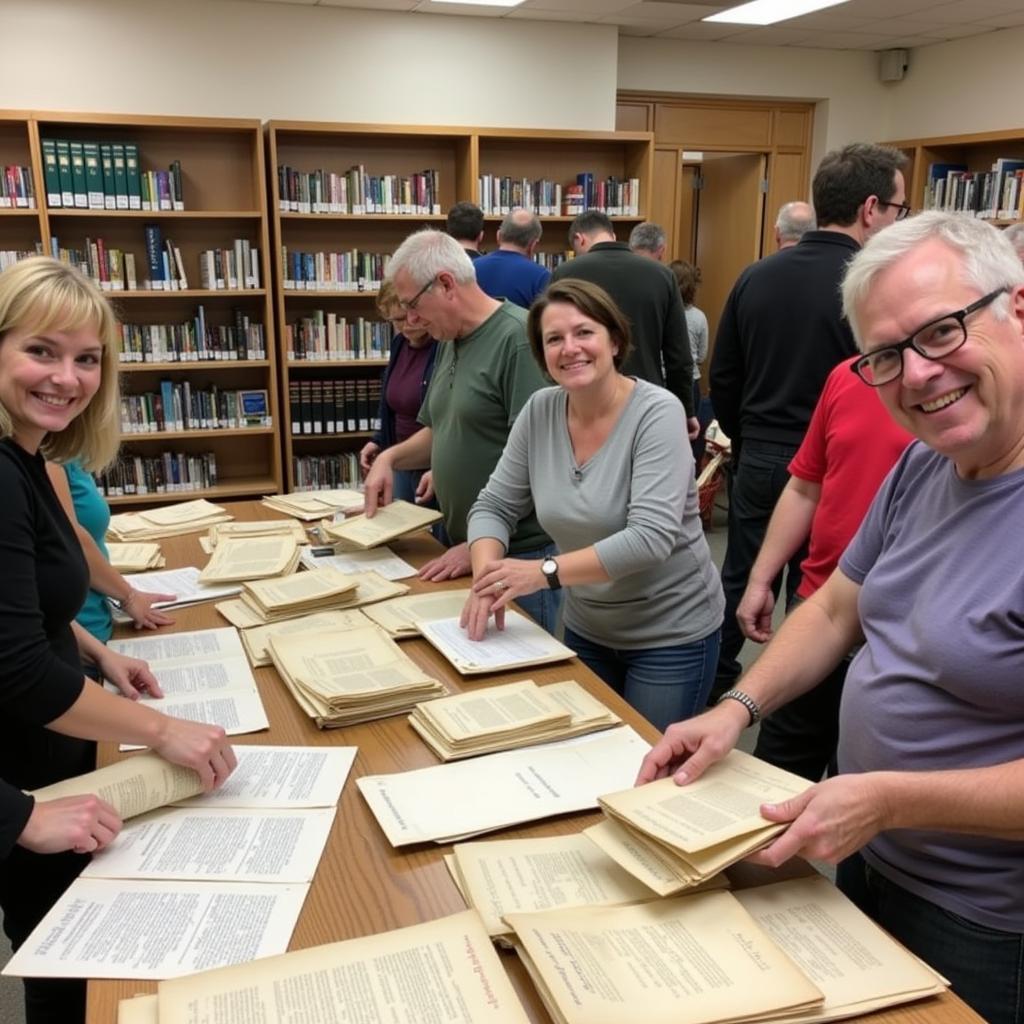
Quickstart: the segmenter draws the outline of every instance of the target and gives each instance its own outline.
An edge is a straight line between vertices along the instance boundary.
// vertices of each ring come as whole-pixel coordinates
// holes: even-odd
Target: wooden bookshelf
[[[908,200],[916,212],[923,209],[930,165],[938,163],[965,165],[970,172],[991,172],[994,163],[1002,157],[1024,161],[1024,128],[998,131],[895,141],[888,143],[904,152],[909,162],[905,172]],[[990,221],[999,227],[1017,222],[1018,218],[1005,219],[995,218]]]
[[[30,111],[0,111],[0,168],[12,165],[30,169],[35,195],[35,208],[0,208],[0,251],[34,252],[45,236],[43,206],[44,198],[41,188],[42,181],[36,152],[33,147]]]
[[[424,226],[443,227],[446,211],[458,200],[478,201],[478,178],[483,174],[558,181],[564,186],[574,183],[578,173],[589,172],[596,178],[640,179],[640,208],[637,216],[613,217],[621,239],[647,214],[653,171],[653,134],[646,132],[591,132],[426,126],[399,126],[270,120],[265,129],[274,251],[273,284],[279,344],[284,473],[289,489],[296,487],[293,460],[303,455],[355,454],[371,434],[365,431],[314,435],[294,433],[289,386],[306,381],[378,378],[387,361],[378,359],[318,361],[288,360],[285,341],[288,326],[320,309],[340,317],[380,320],[375,307],[376,289],[361,291],[327,291],[284,287],[290,278],[282,259],[282,249],[313,252],[359,250],[389,256],[410,233]],[[307,174],[317,170],[339,174],[361,164],[369,175],[407,176],[430,169],[438,172],[437,210],[417,213],[314,213],[283,209],[278,169],[281,164]],[[546,231],[540,249],[551,254],[567,250],[566,232],[572,216],[541,216]],[[500,215],[487,216],[485,248],[493,248]]]
[[[28,141],[40,196],[39,237],[66,247],[85,249],[85,240],[102,238],[107,249],[115,248],[134,256],[138,290],[110,291],[109,296],[123,324],[181,324],[192,319],[201,305],[208,327],[230,327],[238,314],[263,327],[264,359],[204,360],[183,362],[123,362],[122,387],[125,394],[158,391],[161,380],[186,381],[198,388],[265,390],[274,427],[124,433],[122,455],[152,457],[166,451],[216,455],[217,485],[200,490],[108,497],[110,505],[132,505],[159,501],[259,495],[279,491],[282,484],[275,334],[270,280],[271,268],[262,129],[257,120],[34,112],[28,118]],[[161,210],[52,208],[47,204],[42,154],[43,139],[65,139],[71,142],[116,142],[137,144],[141,171],[166,171],[173,160],[181,161],[185,210]],[[259,252],[260,288],[223,290],[200,287],[199,253],[207,249],[230,249],[235,238],[243,238]],[[175,291],[146,289],[148,270],[144,228],[153,223],[180,249],[190,287]],[[10,121],[0,120],[0,140],[12,140]]]

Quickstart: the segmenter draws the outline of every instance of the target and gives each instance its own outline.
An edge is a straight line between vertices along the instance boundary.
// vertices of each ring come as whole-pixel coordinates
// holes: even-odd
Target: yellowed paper
[[[156,994],[135,996],[134,998],[120,1000],[118,1006],[117,1024],[159,1024],[158,998]]]
[[[407,534],[425,529],[442,518],[440,512],[400,500],[378,509],[372,520],[364,515],[353,516],[341,523],[325,525],[322,529],[331,540],[348,544],[361,549],[372,548]]]
[[[242,644],[254,668],[273,664],[267,641],[274,636],[284,636],[341,632],[367,626],[369,621],[360,610],[334,610],[307,615],[302,617],[241,630]]]
[[[196,522],[217,515],[225,514],[227,510],[204,499],[198,499],[192,501],[177,503],[138,513],[140,517],[150,523],[161,526],[174,525]]]
[[[415,594],[382,602],[366,610],[365,614],[395,638],[420,636],[417,620],[445,619],[459,616],[470,593],[469,588],[422,594]]]
[[[236,582],[282,576],[294,572],[298,564],[299,552],[294,536],[276,533],[268,536],[242,537],[231,537],[218,541],[209,561],[200,574],[201,582]]]
[[[111,566],[120,572],[140,572],[161,567],[165,563],[159,543],[107,543],[108,556]]]

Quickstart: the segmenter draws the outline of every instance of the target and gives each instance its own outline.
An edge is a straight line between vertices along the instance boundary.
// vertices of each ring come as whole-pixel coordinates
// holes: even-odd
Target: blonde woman
[[[79,541],[48,479],[45,461],[79,460],[86,469],[100,468],[114,457],[118,443],[119,411],[115,318],[102,293],[78,271],[46,256],[21,262],[0,275],[0,494],[0,565],[0,651],[0,777],[6,785],[0,791],[0,897],[6,933],[16,949],[87,861],[85,856],[111,841],[120,823],[100,801],[69,810],[61,801],[37,804],[22,793],[92,769],[95,741],[119,741],[149,746],[172,762],[195,769],[208,789],[220,784],[233,770],[235,759],[220,727],[172,719],[149,706],[114,696],[83,676],[82,657],[95,662],[105,676],[127,691],[143,690],[160,697],[159,686],[144,662],[115,654],[73,622],[88,589],[89,574]],[[46,1020],[79,1021],[84,1018],[84,983],[78,981],[26,980],[26,1017],[29,1024]]]

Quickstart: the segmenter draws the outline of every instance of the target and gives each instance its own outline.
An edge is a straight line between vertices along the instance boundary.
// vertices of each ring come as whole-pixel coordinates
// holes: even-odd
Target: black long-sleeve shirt
[[[727,435],[738,441],[753,439],[797,446],[802,441],[825,380],[835,365],[858,352],[849,325],[842,315],[840,288],[847,264],[860,247],[854,239],[837,231],[815,231],[806,233],[800,242],[746,268],[727,299],[719,325],[710,370],[711,398],[716,417]]]

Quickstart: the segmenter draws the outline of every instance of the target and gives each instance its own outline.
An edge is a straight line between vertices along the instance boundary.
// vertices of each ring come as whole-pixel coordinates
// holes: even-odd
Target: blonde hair
[[[21,261],[0,274],[0,346],[11,331],[24,331],[36,334],[94,329],[102,347],[100,387],[86,408],[62,431],[45,436],[40,451],[46,459],[60,463],[77,460],[88,470],[99,470],[114,460],[119,446],[120,402],[118,379],[118,324],[112,308],[97,286],[78,270],[53,258],[40,256]],[[8,412],[0,403],[0,438],[12,437],[14,427]]]

